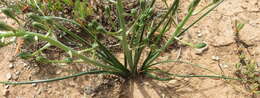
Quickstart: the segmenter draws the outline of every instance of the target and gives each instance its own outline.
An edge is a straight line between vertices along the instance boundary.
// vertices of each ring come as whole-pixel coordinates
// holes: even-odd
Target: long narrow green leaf
[[[51,45],[52,44],[48,43],[33,53],[32,56],[36,56],[37,55],[42,51],[50,47]]]
[[[160,54],[163,51],[170,45],[175,41],[175,37],[176,37],[182,34],[183,33],[185,32],[181,32],[181,31],[183,27],[187,22],[192,15],[195,9],[195,8],[198,4],[200,0],[194,0],[190,6],[189,12],[188,13],[177,27],[175,31],[168,41],[166,43],[160,50],[153,52],[152,51],[148,57],[145,61],[146,61],[143,65],[142,69],[145,68],[147,68],[147,65],[151,64]],[[212,8],[212,9],[207,12],[208,13],[212,11],[215,7]],[[222,2],[215,4],[218,5]],[[200,19],[204,17],[203,15]]]
[[[125,20],[123,15],[124,11],[122,2],[121,0],[117,0],[116,6],[117,8],[117,12],[119,19],[119,24],[122,31],[121,32],[122,38],[121,43],[124,53],[125,57],[127,61],[124,62],[127,64],[129,64],[130,67],[133,72],[134,67],[133,69],[132,51],[129,50],[128,45],[126,31],[126,25]]]
[[[14,31],[16,30],[12,27],[3,22],[0,22],[0,30],[3,31]]]
[[[163,36],[166,32],[167,31],[167,27],[170,25],[172,18],[169,18],[167,22],[163,27],[163,28],[160,33],[156,38],[155,45],[160,44],[160,40],[161,41]]]
[[[39,3],[35,0],[32,1],[34,1],[34,5],[40,13],[44,16],[45,16],[44,12],[42,10],[38,4]]]
[[[143,64],[142,65],[141,71],[143,69],[144,69],[145,66],[149,64],[153,61],[159,56],[160,52],[161,51],[165,49],[161,49],[160,51],[150,51],[148,56],[146,58]],[[157,27],[156,26],[157,29],[153,29],[152,32],[155,32],[163,22],[167,17],[167,16],[171,13],[169,12],[176,13],[179,3],[179,0],[175,0],[171,7],[172,11],[170,10],[169,10],[163,19],[163,21],[162,19]],[[188,18],[190,17],[186,17],[184,18]],[[177,28],[176,31],[178,30]],[[180,26],[179,27],[180,29]],[[149,39],[149,36],[148,37]]]
[[[70,51],[73,55],[74,56],[78,57],[88,63],[90,63],[96,66],[98,66],[102,68],[109,69],[115,71],[119,71],[119,72],[123,71],[113,66],[105,65],[102,64],[96,61],[92,60],[85,56],[81,54],[69,47],[68,47],[60,42],[55,40],[56,39],[49,38],[51,37],[46,37],[46,36],[41,34],[29,32],[24,31],[20,31],[15,33],[10,33],[10,32],[8,33],[0,34],[0,38],[3,37],[9,37],[18,36],[16,37],[27,35],[37,36],[38,38],[48,42],[52,45],[60,48],[61,49],[62,49],[67,52],[69,52]]]
[[[114,63],[113,66],[118,66],[118,68],[120,68],[122,70],[127,70],[127,68],[121,64],[111,52],[102,44],[101,43],[97,38],[96,40],[96,37],[91,33],[90,32],[87,28],[76,22],[76,21],[60,17],[48,16],[44,16],[44,18],[55,19],[62,20],[68,22],[69,22],[78,26],[82,28],[83,29],[85,30],[82,32],[85,32],[89,34],[92,39],[98,43],[100,49],[105,53],[106,57],[110,58],[113,62]],[[98,51],[100,50],[96,51],[99,53],[102,53]]]
[[[157,76],[150,73],[145,73],[145,75],[153,79],[161,81],[168,81],[173,79],[171,78],[161,78]]]
[[[164,16],[157,26],[150,31],[150,35],[148,35],[148,39],[152,38],[151,37],[158,28],[159,28],[169,15],[171,13],[175,13],[177,11],[179,4],[179,0],[174,0],[174,1],[171,7],[167,12],[165,16],[164,14]]]
[[[3,13],[8,17],[14,20],[19,24],[20,24],[19,20],[17,19],[15,14],[13,10],[11,9],[5,8],[7,9],[2,9],[2,13]]]
[[[182,34],[192,27],[194,25],[197,23],[206,16],[217,7],[225,0],[219,0],[218,3],[217,3],[211,8],[201,16],[190,25],[186,28],[180,33],[176,36],[179,36],[181,34]]]
[[[206,68],[199,64],[194,64],[190,62],[179,60],[164,60],[166,61],[162,61],[148,65],[147,67],[151,67],[159,64],[167,63],[174,62],[187,64],[197,67],[198,67],[202,69],[206,70],[212,73],[217,74],[217,73],[213,71]]]
[[[66,79],[77,77],[84,75],[91,74],[115,74],[115,73],[107,71],[90,71],[86,72],[83,72],[67,76],[56,78],[41,80],[28,81],[18,82],[12,82],[6,81],[8,82],[0,82],[0,84],[13,85],[29,84],[38,83],[52,82]]]
[[[148,69],[146,73],[154,72],[158,72],[161,73],[165,75],[176,77],[183,77],[187,78],[198,77],[213,78],[225,79],[232,80],[236,80],[243,81],[243,79],[229,77],[221,75],[187,75],[175,74],[169,73],[159,69]]]
[[[138,34],[137,39],[137,47],[138,47],[135,51],[134,56],[133,60],[134,59],[133,63],[134,63],[133,67],[134,65],[134,72],[138,73],[137,72],[138,62],[139,64],[139,62],[143,51],[145,47],[141,47],[143,41],[143,37],[145,33],[145,29],[146,27],[145,24],[142,28],[141,32],[142,33]]]
[[[66,28],[63,26],[59,24],[55,24],[56,27],[65,32],[71,36],[75,39],[80,41],[80,42],[89,46],[91,46],[86,40],[74,33],[70,31]]]
[[[212,78],[225,79],[232,80],[236,80],[243,81],[243,79],[228,77],[220,75],[187,75],[173,74],[169,74],[176,77],[183,77],[188,78],[195,77],[199,77]]]

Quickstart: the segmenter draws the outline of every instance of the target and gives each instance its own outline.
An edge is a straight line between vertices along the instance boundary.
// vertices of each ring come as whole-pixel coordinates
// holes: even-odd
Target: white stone
[[[219,56],[212,56],[211,58],[213,59],[211,60],[218,61],[220,60]]]
[[[9,68],[12,69],[14,68],[14,64],[12,62],[10,65],[9,63]]]
[[[7,85],[3,88],[7,89],[11,86]]]
[[[202,37],[202,34],[200,33],[196,36],[201,37]]]
[[[167,83],[174,84],[178,83],[177,82],[177,80],[171,80]]]
[[[226,64],[221,64],[219,65],[223,68],[227,68],[229,66]]]
[[[17,75],[20,75],[20,72],[18,71],[14,73]]]
[[[8,80],[12,79],[12,74],[10,73],[9,72],[6,76],[6,77]]]
[[[33,83],[32,86],[35,87],[38,85],[35,83]]]

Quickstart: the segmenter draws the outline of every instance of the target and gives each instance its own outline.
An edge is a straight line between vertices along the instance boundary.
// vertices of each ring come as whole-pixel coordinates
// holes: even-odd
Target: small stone
[[[142,84],[146,86],[150,85],[149,82],[145,82]]]
[[[35,83],[33,83],[32,86],[35,87],[38,85]]]
[[[66,10],[64,10],[64,13],[68,13],[69,12],[66,8]]]
[[[7,89],[11,86],[7,85],[3,88]]]
[[[202,37],[202,34],[200,33],[196,36],[201,37]]]
[[[37,92],[38,96],[39,95],[43,92],[42,91],[40,88]]]
[[[257,67],[260,67],[260,62],[257,62],[256,66],[257,64]]]
[[[185,81],[188,81],[190,79],[188,78],[184,78]]]
[[[23,67],[26,67],[28,65],[25,63],[23,63]]]
[[[10,63],[12,64],[9,64],[9,68],[12,69],[14,68],[14,64]]]
[[[161,96],[163,98],[165,98],[166,95],[162,93]]]
[[[219,65],[223,68],[227,68],[229,66],[226,64],[221,64]]]
[[[69,82],[69,84],[67,85],[74,87],[72,86],[76,86],[76,83],[74,82]]]
[[[175,77],[175,80],[182,80],[184,78],[180,77]]]
[[[48,90],[47,93],[50,94],[53,92],[50,90]]]
[[[218,61],[220,60],[219,56],[212,56],[211,58],[213,59],[211,60]]]
[[[56,74],[61,74],[62,72],[62,70],[58,70],[57,72],[56,70]]]
[[[167,83],[174,84],[178,83],[177,82],[177,80],[171,80]]]
[[[64,13],[62,12],[58,12],[59,15],[62,15]]]
[[[17,75],[20,75],[20,72],[18,71],[14,73]]]
[[[52,86],[51,85],[47,85],[47,88],[52,88]]]
[[[14,75],[13,74],[12,79],[17,80],[18,80],[19,76],[18,75]]]
[[[95,96],[95,93],[94,93],[90,95],[91,97]]]
[[[12,74],[10,73],[9,72],[6,76],[7,79],[10,80],[12,79]]]
[[[12,43],[12,41],[16,41],[16,37],[12,37],[10,40]]]

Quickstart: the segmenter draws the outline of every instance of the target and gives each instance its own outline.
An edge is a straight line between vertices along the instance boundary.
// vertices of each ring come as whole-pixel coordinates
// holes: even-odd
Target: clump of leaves
[[[237,72],[236,70],[236,75],[240,78],[244,79],[245,80],[241,83],[245,84],[246,87],[252,92],[256,94],[260,94],[260,71],[257,67],[257,63],[254,61],[250,60],[246,60],[242,54],[240,60],[243,60],[243,63],[240,63],[236,64]]]
[[[140,2],[140,12],[137,16],[133,23],[126,20],[127,15],[123,4],[121,0],[109,0],[113,5],[116,9],[119,27],[117,36],[120,41],[120,48],[121,46],[123,51],[124,57],[124,61],[122,62],[117,58],[113,52],[112,52],[92,33],[96,29],[90,29],[78,21],[73,20],[60,17],[48,16],[38,16],[33,18],[39,20],[38,22],[47,27],[46,29],[41,28],[45,33],[39,33],[27,31],[23,29],[19,29],[14,32],[11,31],[7,33],[0,34],[0,37],[21,37],[27,35],[32,36],[40,40],[48,42],[45,46],[30,55],[38,57],[38,61],[49,62],[48,58],[40,57],[40,52],[45,49],[49,48],[50,46],[54,46],[59,48],[65,51],[69,56],[69,58],[77,59],[85,63],[89,66],[94,66],[99,67],[99,70],[94,70],[83,72],[76,74],[68,76],[57,78],[52,79],[40,80],[21,82],[0,82],[4,84],[26,84],[46,82],[56,81],[88,74],[112,74],[125,79],[133,79],[137,78],[141,76],[146,76],[158,80],[170,80],[174,77],[207,77],[212,78],[235,79],[220,75],[211,76],[209,75],[182,75],[169,73],[160,69],[154,66],[160,66],[160,64],[170,62],[177,62],[174,60],[169,60],[165,61],[155,62],[156,60],[169,46],[177,41],[176,38],[180,37],[186,31],[204,17],[221,3],[223,0],[214,1],[210,5],[212,6],[207,6],[208,9],[202,9],[201,16],[197,19],[191,24],[186,24],[194,13],[200,1],[201,0],[193,0],[190,5],[187,11],[188,12],[186,15],[177,26],[174,32],[171,32],[171,36],[166,43],[159,47],[156,46],[155,43],[159,43],[162,38],[162,36],[155,36],[157,40],[153,43],[149,43],[154,39],[153,37],[154,33],[158,32],[163,35],[169,30],[167,28],[170,26],[169,21],[173,21],[173,17],[178,9],[179,8],[180,0],[174,0],[172,4],[158,23],[150,22],[153,18],[152,19],[152,14],[154,10],[154,6],[155,0],[148,1],[142,0],[144,2]],[[82,43],[86,44],[88,46],[81,50],[77,50],[64,44],[57,39],[57,35],[58,34],[54,33],[56,28],[58,28],[65,32],[69,34]],[[87,35],[90,36],[90,40],[95,43],[94,45],[84,39],[80,36],[68,30],[59,24],[60,21],[65,21],[77,26],[83,30],[82,32]],[[97,55],[98,59],[93,59],[83,53],[89,50],[95,50]],[[200,48],[205,46],[205,44],[192,45],[195,47]],[[63,60],[71,63],[78,60],[67,59]],[[148,51],[148,55],[145,55],[147,51]],[[140,59],[144,57],[144,61]],[[55,63],[60,63],[58,62],[52,62]]]
[[[246,55],[247,51],[244,50],[248,48],[248,45],[239,38],[239,34],[242,29],[244,26],[244,24],[240,23],[237,21],[235,21],[234,32],[235,30],[235,37],[236,43],[238,47],[238,53],[240,61],[240,62],[236,64],[236,66],[237,70],[235,74],[240,78],[243,79],[242,83],[252,92],[255,94],[260,94],[260,69],[258,67],[257,62],[253,60]]]
[[[113,1],[109,0],[51,0],[23,0],[18,2],[14,5],[8,7],[12,8],[9,10],[15,10],[16,15],[21,13],[29,15],[28,16],[25,21],[24,29],[28,31],[42,33],[41,30],[45,31],[51,29],[53,33],[57,34],[57,39],[61,41],[66,45],[75,46],[79,47],[86,46],[86,42],[87,41],[90,41],[89,43],[95,43],[88,39],[89,39],[89,35],[84,34],[85,30],[82,27],[86,28],[96,37],[103,43],[107,42],[104,46],[112,46],[119,41],[119,32],[120,28],[119,23],[119,19],[116,14],[116,6],[114,6]],[[133,19],[139,17],[135,14],[140,12],[138,4],[138,0],[133,0],[129,1],[125,0],[121,2],[127,5],[123,7],[125,11],[124,14],[126,21],[130,21],[126,25],[128,26],[133,24]],[[62,21],[62,18],[71,20],[76,22],[81,25],[78,26],[69,21]],[[55,21],[55,23],[49,23],[49,20],[54,18],[55,15],[56,19],[61,21]],[[29,51],[36,51],[32,47],[36,47],[40,45],[36,43],[32,46],[28,48],[33,49]],[[103,37],[104,35],[108,35],[112,37]],[[51,18],[44,16],[54,16]],[[112,40],[114,43],[108,43]],[[44,17],[44,19],[40,18],[38,17]],[[87,40],[85,42],[81,39]],[[133,8],[136,11],[132,11]],[[81,35],[81,38],[77,37]]]

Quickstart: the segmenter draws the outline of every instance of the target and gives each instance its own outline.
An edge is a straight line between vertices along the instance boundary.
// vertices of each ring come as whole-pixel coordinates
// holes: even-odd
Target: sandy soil
[[[164,82],[146,79],[142,79],[139,81],[133,81],[128,84],[134,84],[129,87],[120,87],[117,82],[113,83],[99,93],[88,92],[86,89],[91,89],[101,84],[108,85],[110,84],[99,80],[105,77],[101,76],[83,76],[77,78],[56,82],[40,84],[11,86],[1,85],[0,88],[0,96],[8,98],[87,98],[91,97],[104,98],[110,98],[119,97],[123,98],[127,97],[142,98],[219,98],[249,98],[253,97],[251,93],[246,90],[243,85],[236,81],[226,81],[217,79],[199,78],[176,78],[175,80]],[[260,63],[260,0],[226,0],[215,10],[184,35],[184,39],[190,42],[207,42],[209,46],[208,50],[199,55],[196,54],[196,50],[189,47],[183,47],[174,49],[170,52],[164,53],[160,59],[176,59],[177,54],[181,53],[180,59],[199,64],[220,74],[222,73],[218,65],[223,65],[222,68],[225,75],[234,76],[235,68],[235,64],[239,62],[239,59],[236,53],[237,52],[237,48],[235,44],[234,35],[232,28],[236,19],[238,19],[246,23],[245,27],[242,31],[240,36],[242,40],[251,45],[248,49],[250,50],[252,59],[254,59]],[[15,45],[11,45],[0,49],[0,81],[8,80],[8,75],[12,75],[11,80],[15,80],[19,81],[33,79],[42,79],[69,74],[63,71],[57,74],[60,70],[55,70],[53,71],[46,68],[48,74],[41,74],[33,67],[28,67],[31,63],[17,59],[13,62],[9,62],[13,60]],[[170,72],[174,73],[185,74],[208,75],[213,74],[198,68],[186,64],[170,63],[169,64],[161,65],[161,68],[166,69],[170,69]],[[217,62],[211,58],[215,55],[221,59]],[[211,0],[205,0],[201,6],[202,6]],[[1,15],[1,21],[6,19]],[[10,67],[10,63],[14,65],[14,68]],[[185,1],[183,5],[188,4]],[[12,24],[12,22],[7,21],[8,23]]]

